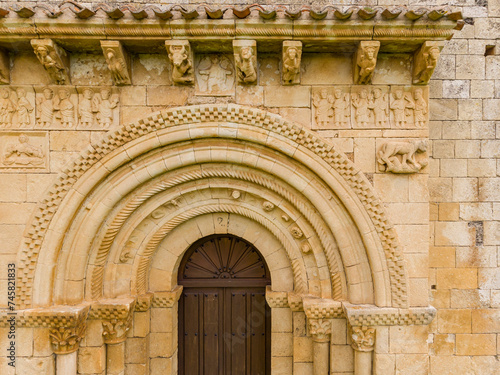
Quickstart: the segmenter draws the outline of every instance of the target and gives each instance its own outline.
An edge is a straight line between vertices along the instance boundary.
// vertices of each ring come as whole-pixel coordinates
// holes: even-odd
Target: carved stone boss
[[[283,41],[282,60],[282,79],[283,85],[291,85],[300,84],[300,73],[302,50],[302,42],[298,41]]]
[[[257,47],[255,40],[233,40],[233,47],[235,62],[236,70],[237,72],[238,82],[242,84],[257,84]]]
[[[124,85],[131,85],[130,58],[127,52],[119,41],[101,40],[101,46],[113,80],[115,85],[119,86]]]
[[[185,40],[167,40],[165,44],[168,54],[169,59],[172,64],[172,80],[175,84],[186,85],[190,85],[194,84],[194,76],[193,53],[189,41]]]
[[[69,65],[69,57],[65,50],[57,45],[52,39],[32,39],[31,44],[37,57],[49,75],[54,84],[63,85],[70,84]]]

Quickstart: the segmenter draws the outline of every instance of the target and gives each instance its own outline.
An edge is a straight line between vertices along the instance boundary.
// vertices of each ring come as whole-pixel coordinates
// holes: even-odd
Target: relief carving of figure
[[[116,53],[113,49],[109,48],[106,51],[106,59],[114,81],[116,85],[121,85],[128,84],[129,81],[126,62],[120,57]]]
[[[415,157],[417,153],[422,153],[426,152],[427,148],[425,141],[419,140],[415,141],[403,142],[390,142],[383,144],[377,156],[377,161],[379,165],[379,170],[383,172],[383,171],[395,173],[416,173],[428,164],[426,160],[417,161]]]
[[[39,165],[44,163],[44,159],[43,161],[44,154],[41,148],[34,146],[29,143],[29,138],[25,134],[21,134],[18,139],[18,144],[8,144],[5,149],[4,156],[4,165]]]
[[[168,51],[168,55],[173,65],[172,75],[172,79],[175,83],[184,84],[192,84],[194,81],[193,67],[193,63],[189,57],[188,50],[187,52],[186,46],[182,45],[183,46],[170,45]]]
[[[232,81],[229,76],[233,74],[231,63],[227,57],[216,55],[215,54],[202,59],[199,66],[199,74],[202,76],[204,85],[200,82],[201,91],[210,92],[221,92],[229,90],[233,87],[234,78]]]
[[[283,83],[289,84],[298,83],[298,77],[300,73],[301,56],[298,50],[293,47],[289,47],[286,52],[284,61],[283,62]]]
[[[359,96],[353,92],[352,97],[352,103],[356,110],[356,119],[358,126],[367,127],[370,121],[370,112],[368,100],[368,92],[366,89],[362,89]]]
[[[313,104],[316,109],[315,114],[316,125],[323,128],[327,128],[333,116],[333,108],[334,98],[332,95],[328,95],[327,89],[323,88],[319,94],[314,95],[313,100]]]
[[[0,127],[4,127],[12,125],[12,119],[15,111],[15,107],[13,102],[10,96],[10,92],[8,88],[4,88],[0,90]]]
[[[53,91],[49,88],[45,88],[43,91],[43,95],[37,99],[37,114],[36,116],[39,126],[43,127],[47,127],[52,125],[54,114],[54,106]]]
[[[360,56],[357,61],[357,65],[359,70],[358,75],[357,84],[366,84],[370,83],[374,72],[377,60],[377,54],[378,48],[374,46],[368,46],[364,48],[361,48]]]
[[[256,59],[254,55],[252,47],[242,47],[239,54],[235,56],[237,72],[239,78],[241,82],[246,83],[252,83],[256,82],[257,78],[256,63]]]
[[[74,126],[75,116],[75,106],[70,99],[70,92],[66,89],[61,89],[58,93],[58,100],[54,106],[54,109],[59,112],[56,113],[56,118],[59,118],[63,127],[68,128]]]
[[[417,75],[414,80],[414,84],[424,84],[428,83],[436,67],[440,54],[440,49],[436,46],[432,46],[427,52],[423,54],[423,62],[421,70]]]
[[[390,105],[390,109],[394,112],[394,117],[395,127],[404,127],[408,121],[406,119],[407,111],[412,109],[416,106],[412,99],[401,90],[397,90],[393,95],[394,99]]]
[[[20,127],[25,127],[29,126],[30,122],[30,113],[33,113],[34,108],[31,104],[26,97],[26,91],[22,88],[18,88],[16,92],[18,97],[17,104],[17,112],[18,120]]]
[[[54,82],[61,85],[66,84],[66,77],[65,68],[58,61],[55,50],[48,46],[43,45],[39,45],[34,48],[35,53],[46,70]]]
[[[415,102],[414,109],[415,125],[418,127],[425,127],[427,120],[427,115],[428,111],[427,104],[424,98],[422,89],[416,89],[414,93]]]
[[[96,95],[95,99],[98,112],[96,117],[99,124],[105,129],[109,129],[112,124],[113,126],[114,115],[113,111],[118,105],[119,99],[117,94],[112,95],[110,89],[102,89],[100,93],[100,97]]]
[[[381,89],[377,88],[373,90],[373,97],[371,101],[369,106],[373,111],[375,126],[380,127],[384,127],[387,125],[388,111],[387,94],[383,94]]]
[[[341,89],[337,88],[334,92],[334,102],[333,106],[334,112],[334,125],[337,127],[347,127],[348,107],[348,94],[343,94]]]
[[[94,121],[94,114],[97,110],[93,99],[95,94],[93,90],[88,88],[83,91],[82,98],[79,103],[79,114],[78,112],[80,124],[84,127],[89,127],[93,125]]]

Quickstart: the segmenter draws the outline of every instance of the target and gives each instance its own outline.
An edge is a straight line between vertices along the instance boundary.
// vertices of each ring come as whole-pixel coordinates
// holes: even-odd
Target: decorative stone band
[[[297,38],[365,38],[376,37],[388,40],[405,38],[446,39],[452,36],[452,28],[463,28],[464,21],[461,13],[441,8],[432,9],[422,8],[417,9],[352,7],[345,10],[331,6],[316,10],[308,6],[294,9],[277,6],[252,5],[242,9],[236,6],[227,6],[217,9],[211,9],[206,6],[154,5],[120,4],[72,5],[66,3],[59,6],[46,4],[40,5],[23,5],[3,3],[0,9],[0,18],[3,18],[0,35],[13,36],[17,38],[55,35],[87,38],[102,37],[121,38],[162,37],[167,38],[187,36],[192,38],[211,37],[225,38],[248,37],[259,39],[266,39],[270,37]],[[139,23],[129,19],[119,20],[129,12]],[[102,10],[110,19],[100,18],[95,14]],[[246,22],[236,22],[244,18]],[[167,19],[171,22],[158,22]],[[32,18],[28,21],[22,20]]]
[[[436,310],[433,306],[403,309],[399,308],[382,308],[372,305],[355,305],[345,302],[326,299],[321,299],[309,296],[301,296],[295,293],[279,292],[272,291],[269,286],[266,291],[266,300],[271,308],[290,308],[294,311],[304,311],[308,319],[331,319],[346,318],[351,327],[376,326],[419,325],[426,325],[430,324],[436,314]]]
[[[182,293],[183,287],[178,285],[172,291],[168,292],[155,292],[152,301],[152,307],[159,308],[157,307],[164,308],[172,308],[179,299]]]
[[[146,293],[148,294],[141,295],[137,297],[137,299],[135,307],[135,311],[142,312],[147,311],[150,309],[152,302],[153,297],[153,293]]]

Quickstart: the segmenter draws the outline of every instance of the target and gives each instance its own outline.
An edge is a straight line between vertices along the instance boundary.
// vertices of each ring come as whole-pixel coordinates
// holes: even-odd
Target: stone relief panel
[[[31,132],[27,133],[17,132],[5,132],[0,134],[0,168],[3,172],[11,170],[17,172],[28,171],[35,171],[37,172],[47,170],[49,165],[48,160],[49,151],[48,132]]]
[[[78,129],[102,130],[106,130],[112,127],[119,126],[119,93],[116,88],[106,87],[77,87],[78,97]]]
[[[26,129],[34,127],[35,121],[35,93],[32,86],[11,86],[0,88],[0,128],[11,128],[15,129],[22,128]]]
[[[196,95],[225,96],[235,94],[235,73],[234,64],[232,60],[232,56],[228,54],[202,54],[196,55],[195,62],[196,86]]]
[[[390,103],[390,108],[391,128],[425,128],[428,124],[428,87],[392,86],[391,88]]]
[[[427,145],[426,141],[417,139],[418,140],[402,141],[391,141],[382,144],[377,154],[377,162],[379,167],[379,171],[384,172],[389,172],[399,174],[417,173],[428,164],[428,160],[424,155],[427,150]]]
[[[350,103],[349,86],[339,86],[337,87],[329,87],[313,88],[312,96],[313,118],[313,129],[327,129],[338,128],[343,129],[351,127],[350,122]]]
[[[351,115],[353,128],[389,128],[389,87],[387,86],[353,86],[351,89]]]
[[[36,128],[63,129],[75,129],[78,122],[78,95],[76,89],[73,87],[46,86],[35,88],[36,96]]]

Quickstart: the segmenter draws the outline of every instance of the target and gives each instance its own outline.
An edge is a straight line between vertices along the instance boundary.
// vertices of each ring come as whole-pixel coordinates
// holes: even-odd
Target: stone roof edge
[[[0,22],[6,18],[28,19],[33,18],[40,18],[57,19],[72,14],[76,20],[84,20],[96,18],[115,20],[126,19],[141,21],[146,19],[167,20],[183,19],[188,20],[203,19],[214,21],[225,19],[247,19],[251,18],[271,21],[278,19],[316,21],[376,21],[380,22],[403,21],[411,23],[420,22],[429,22],[437,25],[443,21],[452,21],[459,27],[463,26],[463,18],[461,12],[447,7],[426,7],[410,8],[405,6],[387,7],[378,6],[374,7],[358,6],[343,7],[328,5],[321,8],[305,5],[299,7],[279,5],[260,5],[256,4],[244,6],[230,5],[213,7],[207,4],[193,5],[165,4],[109,3],[89,4],[66,0],[58,4],[48,4],[44,2],[0,2]]]

